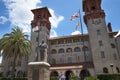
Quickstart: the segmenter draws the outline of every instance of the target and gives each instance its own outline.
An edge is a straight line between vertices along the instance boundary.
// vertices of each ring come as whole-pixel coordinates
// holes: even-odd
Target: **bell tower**
[[[102,11],[101,5],[101,1],[103,0],[83,0],[83,10],[85,14],[84,17],[84,21],[87,27],[90,43],[91,51],[93,59],[93,63],[95,68],[95,73],[102,73],[104,72],[104,68],[105,68],[109,71],[106,71],[106,73],[112,73],[111,69],[110,68],[110,64],[112,64],[117,65],[113,62],[115,61],[113,57],[113,53],[114,53],[110,45],[110,40],[107,29],[106,24],[105,17],[105,13],[103,9]]]
[[[39,58],[40,56],[38,54],[37,48],[42,41],[43,39],[44,41],[44,42],[48,44],[48,40],[50,36],[51,22],[50,24],[49,17],[51,17],[51,15],[47,7],[41,7],[43,8],[39,8],[31,10],[33,14],[33,20],[31,22],[31,39],[33,47],[32,50],[33,51],[31,55],[30,61],[34,61],[37,55],[38,56],[38,60],[39,62]]]
[[[87,22],[89,22],[86,20],[92,19],[103,18],[105,17],[105,13],[104,12],[101,8],[101,0],[83,0],[83,11],[85,12],[84,21],[87,26]],[[98,24],[100,23],[100,19],[99,20],[93,21],[93,23]]]
[[[40,29],[41,26],[44,27],[42,26],[46,27],[50,32],[51,27],[49,19],[50,16],[51,18],[51,15],[47,7],[42,7],[44,8],[40,8],[31,10],[34,15],[34,18],[31,23],[32,28],[36,27],[37,25]],[[38,24],[39,21],[40,24]]]

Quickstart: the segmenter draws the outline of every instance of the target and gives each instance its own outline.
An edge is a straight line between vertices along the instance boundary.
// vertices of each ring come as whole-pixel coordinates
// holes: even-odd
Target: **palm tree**
[[[16,59],[19,57],[24,57],[22,56],[27,57],[29,57],[27,56],[31,53],[32,49],[32,45],[30,41],[28,39],[28,35],[24,35],[26,34],[21,31],[23,30],[18,27],[14,27],[16,28],[12,28],[12,32],[4,35],[3,38],[0,39],[0,51],[2,51],[3,60],[4,59],[11,59],[11,57],[13,61],[12,70],[12,75],[14,78],[15,72],[14,72],[16,64]]]

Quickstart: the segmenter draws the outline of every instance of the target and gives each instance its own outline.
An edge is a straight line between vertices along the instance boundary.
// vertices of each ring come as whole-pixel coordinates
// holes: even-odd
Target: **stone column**
[[[49,64],[46,62],[30,62],[28,65],[28,80],[50,80],[50,71],[49,70],[50,64]]]
[[[29,65],[28,70],[28,80],[32,80],[32,69]]]

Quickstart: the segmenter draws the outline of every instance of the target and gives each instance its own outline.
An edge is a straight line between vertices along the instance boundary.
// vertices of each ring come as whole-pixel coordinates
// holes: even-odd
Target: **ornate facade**
[[[40,8],[32,10],[34,17],[33,21],[31,23],[32,29],[36,27],[36,25],[39,29],[40,30],[33,31],[31,30],[31,39],[33,46],[33,50],[30,56],[28,61],[26,59],[22,59],[21,65],[16,68],[16,75],[18,71],[22,71],[26,73],[27,71],[27,62],[33,62],[35,61],[36,56],[40,57],[37,52],[36,49],[36,48],[42,40],[43,39],[44,39],[48,46],[47,55],[48,53],[48,63],[50,63],[51,67],[50,66],[51,75],[49,76],[61,76],[62,78],[66,78],[66,80],[69,80],[71,74],[77,76],[82,79],[86,76],[93,76],[100,73],[119,73],[120,71],[120,49],[119,51],[120,45],[120,37],[113,37],[118,33],[116,32],[112,32],[112,28],[110,23],[106,24],[105,17],[105,13],[103,9],[102,11],[101,4],[101,0],[83,0],[83,10],[85,13],[84,17],[84,21],[86,25],[88,30],[88,34],[82,34],[84,35],[78,34],[80,35],[64,36],[60,37],[50,38],[50,33],[51,25],[49,19],[51,16],[47,7]],[[11,68],[7,66],[3,68],[4,75],[5,74],[11,69],[8,68]],[[7,64],[8,66],[10,60],[3,60],[3,66]],[[20,69],[17,68],[20,67]],[[26,60],[26,64],[25,62]]]

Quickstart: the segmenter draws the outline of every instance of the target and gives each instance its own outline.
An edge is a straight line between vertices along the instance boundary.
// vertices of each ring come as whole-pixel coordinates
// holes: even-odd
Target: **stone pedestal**
[[[28,65],[28,80],[50,80],[50,71],[49,70],[50,64],[49,64],[46,62],[30,62]]]

